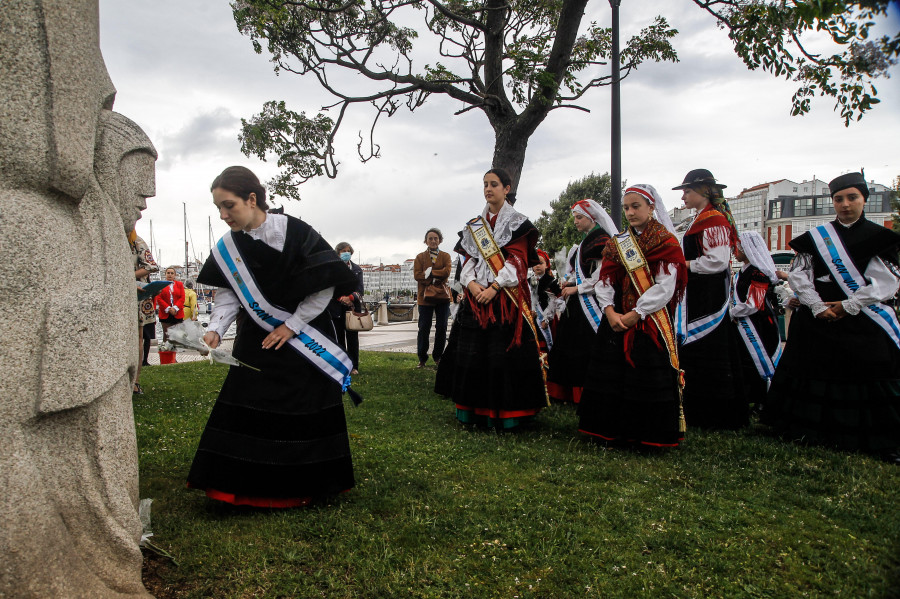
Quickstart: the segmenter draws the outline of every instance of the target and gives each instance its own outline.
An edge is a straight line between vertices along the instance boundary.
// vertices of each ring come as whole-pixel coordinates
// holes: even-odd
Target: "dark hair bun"
[[[257,206],[265,212],[268,208],[266,201],[266,192],[264,187],[260,182],[256,175],[248,168],[240,166],[232,166],[227,168],[219,175],[214,180],[211,185],[210,190],[221,189],[233,193],[244,200],[248,200],[251,193],[255,194]]]

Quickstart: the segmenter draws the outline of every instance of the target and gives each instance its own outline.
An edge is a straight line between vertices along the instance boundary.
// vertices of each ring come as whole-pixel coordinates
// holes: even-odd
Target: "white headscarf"
[[[665,206],[661,197],[653,186],[645,184],[637,184],[628,187],[623,194],[623,198],[630,193],[635,193],[645,198],[654,210],[653,217],[665,227],[670,233],[675,234],[675,228],[673,223],[665,208]]]
[[[768,277],[773,284],[778,282],[774,262],[761,235],[755,231],[746,231],[740,235],[739,243],[743,252],[751,264],[756,267]]]
[[[571,211],[578,214],[585,216],[601,226],[609,235],[614,235],[620,232],[606,211],[597,202],[592,199],[585,199],[577,202],[572,206]]]

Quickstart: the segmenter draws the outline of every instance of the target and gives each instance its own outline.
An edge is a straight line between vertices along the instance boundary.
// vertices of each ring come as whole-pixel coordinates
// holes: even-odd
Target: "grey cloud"
[[[219,107],[211,111],[198,115],[178,131],[162,138],[161,145],[159,168],[167,170],[174,162],[198,155],[214,155],[220,153],[224,145],[233,149],[237,144],[237,137],[240,120],[227,109],[223,107]]]

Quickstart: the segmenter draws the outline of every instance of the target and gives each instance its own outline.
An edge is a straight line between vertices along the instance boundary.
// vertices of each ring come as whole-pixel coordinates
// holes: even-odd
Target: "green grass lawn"
[[[362,371],[354,385],[366,398],[359,408],[345,399],[357,485],[351,492],[302,509],[270,510],[231,507],[209,501],[201,491],[185,489],[185,480],[198,440],[227,369],[203,363],[144,368],[141,379],[147,394],[135,399],[142,498],[153,498],[153,541],[174,555],[179,565],[145,552],[145,581],[157,597],[504,597],[900,597],[900,469],[865,456],[787,444],[754,429],[738,433],[689,432],[683,447],[654,455],[605,449],[576,433],[577,418],[571,405],[549,407],[525,430],[503,433],[473,429],[456,422],[452,403],[432,393],[434,370],[417,370],[415,355],[363,352]]]

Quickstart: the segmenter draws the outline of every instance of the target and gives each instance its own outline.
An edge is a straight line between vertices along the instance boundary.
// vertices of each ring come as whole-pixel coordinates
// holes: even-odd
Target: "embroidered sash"
[[[467,227],[475,241],[482,258],[488,266],[495,277],[503,267],[505,262],[501,251],[494,239],[488,226],[483,217],[479,216],[467,222]],[[546,379],[548,366],[546,354],[541,351],[537,335],[537,328],[534,321],[534,316],[525,301],[519,302],[518,288],[502,287],[514,304],[521,307],[523,318],[532,331],[537,349],[544,383],[545,398],[548,406],[550,405],[549,395],[546,388]]]
[[[276,307],[263,295],[246,263],[234,241],[232,234],[225,234],[213,248],[213,254],[220,269],[254,322],[264,330],[270,332],[282,324],[290,317],[291,313]],[[351,381],[352,360],[340,346],[307,323],[287,344],[326,376],[341,385],[342,392],[348,391]],[[351,391],[351,397],[358,403],[356,394]]]
[[[782,346],[779,339],[775,353],[771,357],[767,352],[751,319],[747,316],[735,319],[739,333],[746,347],[761,378],[765,380],[768,388],[782,353]],[[740,273],[736,273],[733,278],[731,306],[736,305],[737,299],[737,284]]]
[[[639,297],[655,284],[652,274],[630,227],[626,231],[613,237],[623,265]],[[668,311],[664,307],[654,312],[651,316],[663,339],[669,354],[670,364],[677,372],[679,399],[679,432],[686,432],[686,423],[683,410],[682,396],[684,385],[684,371],[680,369],[675,333]]]
[[[835,229],[833,223],[827,223],[809,231],[816,249],[834,279],[848,297],[854,292],[867,284],[866,280],[856,267]],[[862,308],[861,312],[873,320],[890,338],[894,344],[900,348],[900,324],[894,311],[879,301]]]
[[[588,321],[596,334],[602,319],[602,313],[594,295],[577,293],[580,305]],[[575,258],[575,266],[574,270],[576,285],[580,285],[584,280],[581,271],[581,263],[580,259],[581,253],[581,245],[579,245]]]
[[[726,276],[725,282],[726,288],[726,301],[719,310],[713,313],[689,322],[687,320],[687,312],[688,292],[685,290],[682,300],[677,306],[675,319],[677,328],[676,335],[680,345],[686,345],[704,337],[713,331],[724,319],[729,310],[731,285],[729,280]]]

